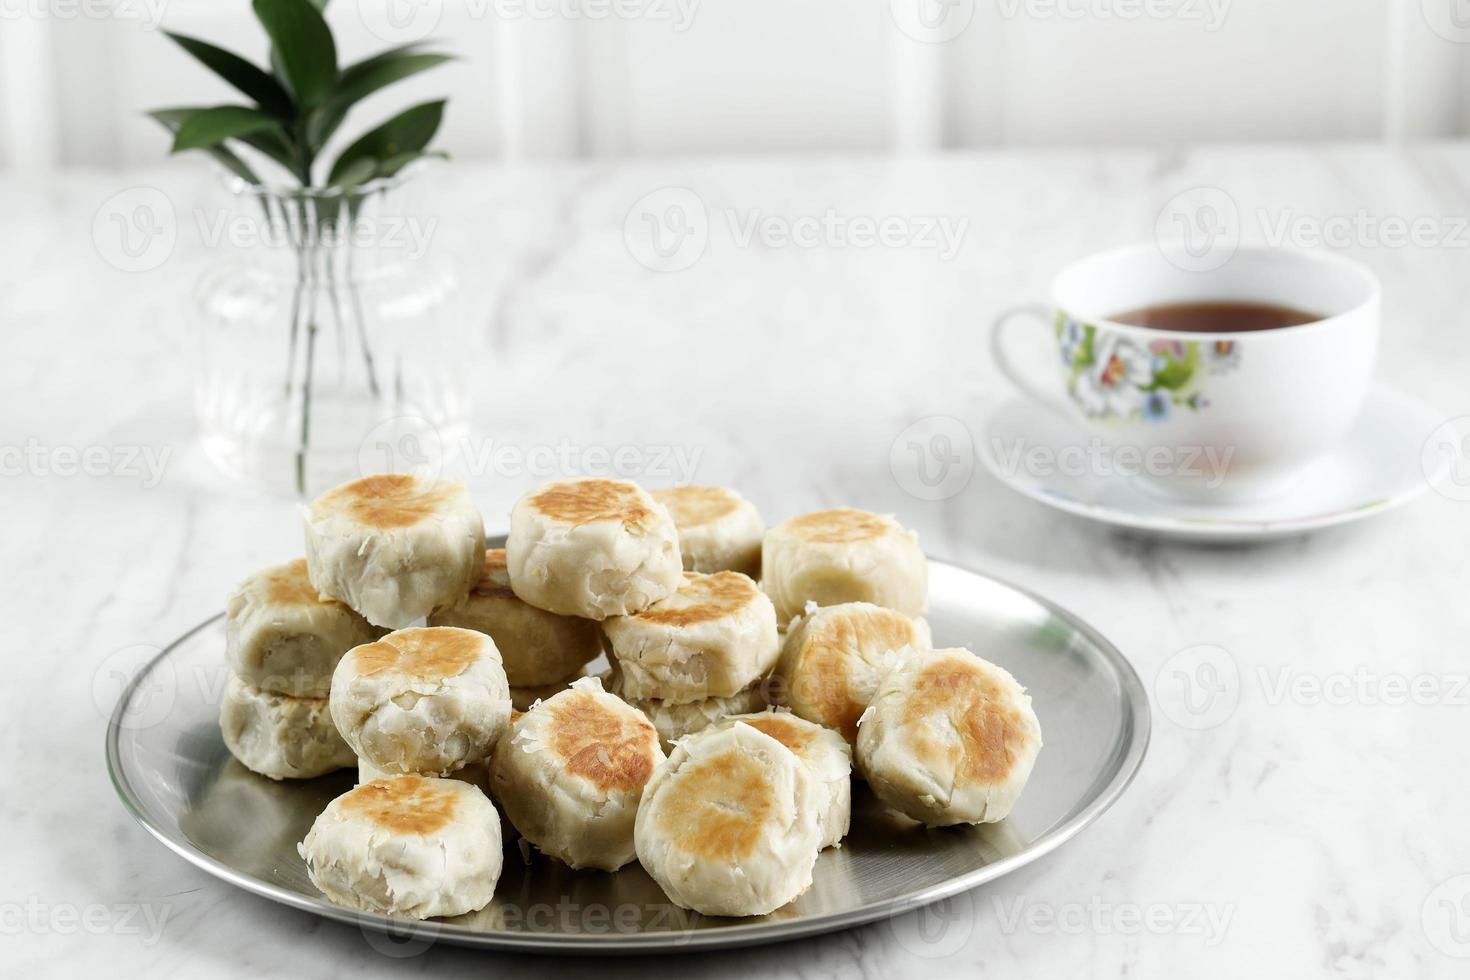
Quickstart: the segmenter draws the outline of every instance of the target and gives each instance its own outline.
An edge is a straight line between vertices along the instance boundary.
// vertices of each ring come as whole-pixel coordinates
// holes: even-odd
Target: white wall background
[[[457,158],[528,159],[630,155],[824,151],[911,151],[995,145],[1426,138],[1470,132],[1470,0],[334,0],[328,11],[346,61],[390,44],[433,35],[463,59],[363,104],[357,127],[411,101],[447,94],[452,98],[443,143]],[[155,106],[235,101],[232,92],[158,34],[158,26],[194,34],[263,60],[266,45],[245,0],[0,0],[0,167],[38,174],[58,165],[108,168],[155,161],[166,151],[167,137],[140,113]]]

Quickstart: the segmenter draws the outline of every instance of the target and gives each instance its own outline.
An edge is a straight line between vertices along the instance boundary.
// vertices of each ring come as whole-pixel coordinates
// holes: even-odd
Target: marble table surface
[[[193,437],[188,291],[212,252],[196,222],[182,220],[166,255],[146,271],[124,271],[105,229],[117,196],[152,187],[181,215],[226,205],[210,176],[188,163],[127,174],[64,174],[34,185],[0,180],[0,429],[7,620],[0,734],[12,761],[0,770],[0,972],[13,976],[138,975],[208,979],[262,975],[633,976],[673,969],[686,976],[1049,977],[1463,977],[1470,952],[1470,781],[1464,779],[1470,672],[1470,505],[1442,493],[1350,528],[1257,546],[1207,548],[1132,538],[1047,510],[999,485],[963,451],[943,499],[928,500],[892,446],[909,425],[939,415],[976,441],[986,416],[1011,395],[984,348],[988,320],[1010,304],[1039,297],[1057,266],[1097,248],[1149,239],[1179,193],[1218,189],[1249,241],[1327,233],[1330,247],[1372,266],[1386,287],[1380,377],[1431,402],[1448,420],[1470,413],[1470,145],[1399,149],[1353,146],[970,153],[934,159],[738,158],[509,169],[456,165],[431,175],[435,253],[458,262],[470,306],[476,438],[522,451],[568,446],[573,470],[596,448],[630,447],[650,484],[692,479],[738,486],[771,518],[838,503],[898,513],[929,549],[1041,592],[1090,621],[1129,656],[1155,697],[1152,749],[1134,786],[1100,822],[1049,859],[931,912],[768,948],[655,960],[560,960],[434,947],[413,957],[389,957],[358,932],[241,892],[200,873],[153,841],[117,803],[101,752],[117,665],[211,616],[237,578],[301,548],[294,501],[225,481],[202,456]],[[648,195],[695,195],[709,222],[702,254],[660,257],[624,235],[627,216]],[[1177,656],[1203,643],[1223,647],[1235,669],[1223,693],[1230,707],[1203,726],[1179,710]],[[489,466],[471,477],[492,531],[536,475]],[[859,221],[908,216],[888,243],[864,244]],[[1431,233],[1405,243],[1382,230],[1424,218]]]

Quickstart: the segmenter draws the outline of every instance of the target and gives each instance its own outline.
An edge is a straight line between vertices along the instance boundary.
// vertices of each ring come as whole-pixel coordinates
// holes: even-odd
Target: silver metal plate
[[[937,646],[964,646],[1008,669],[1029,689],[1046,742],[1025,792],[1007,821],[991,826],[926,830],[886,812],[859,782],[854,789],[853,831],[842,847],[820,855],[811,889],[792,904],[762,918],[738,919],[702,916],[673,906],[636,863],[614,873],[575,871],[537,853],[527,864],[507,824],[505,869],[491,905],[477,914],[416,924],[330,904],[311,883],[295,848],[326,804],[354,784],[349,770],[311,781],[277,783],[250,773],[227,753],[217,725],[218,707],[228,673],[223,657],[223,619],[218,615],[177,640],[132,679],[110,721],[106,747],[110,773],[121,799],[147,830],[175,852],[216,877],[281,903],[398,938],[546,952],[646,952],[758,944],[844,928],[894,915],[994,880],[1052,851],[1099,817],[1121,795],[1142,762],[1150,730],[1147,697],[1136,673],[1113,646],[1077,618],[1028,592],[946,562],[930,561],[930,621]]]

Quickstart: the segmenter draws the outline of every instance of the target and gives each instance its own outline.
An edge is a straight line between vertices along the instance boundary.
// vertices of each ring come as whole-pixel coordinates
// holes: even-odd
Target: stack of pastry
[[[965,650],[933,650],[926,622],[927,566],[914,535],[888,516],[846,508],[800,515],[767,531],[754,507],[734,491],[709,486],[649,492],[626,480],[556,480],[521,498],[512,511],[506,549],[485,550],[480,516],[462,487],[380,475],[335,488],[313,502],[306,515],[307,560],[255,575],[230,600],[230,657],[249,711],[225,704],[226,743],[246,765],[270,777],[306,777],[357,762],[361,783],[328,805],[299,848],[314,882],[333,900],[367,910],[419,917],[473,912],[490,901],[502,866],[498,806],[523,841],[569,867],[613,871],[637,859],[674,903],[708,914],[757,915],[776,910],[808,889],[820,850],[840,844],[850,825],[853,765],[884,804],[929,826],[1003,819],[1027,781],[1041,733],[1024,690],[1006,672]],[[606,651],[607,673],[586,677],[587,667]]]
[[[221,708],[221,729],[226,746],[248,769],[273,779],[311,778],[355,763],[354,755],[333,724],[327,703],[334,669],[348,649],[375,639],[381,632],[342,602],[322,598],[309,580],[306,561],[298,560],[252,574],[229,596],[226,606],[226,657],[231,671]]]

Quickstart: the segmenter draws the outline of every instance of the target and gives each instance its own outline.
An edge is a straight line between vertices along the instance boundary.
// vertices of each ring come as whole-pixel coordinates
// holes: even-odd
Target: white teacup
[[[1296,471],[1341,442],[1358,415],[1371,384],[1379,330],[1381,289],[1375,276],[1363,266],[1335,255],[1241,246],[1223,267],[1191,272],[1187,254],[1150,244],[1105,251],[1067,266],[1053,279],[1051,307],[1024,307],[999,316],[992,329],[992,349],[999,367],[1025,394],[1072,419],[1113,451],[1126,446],[1138,477],[1171,496],[1219,502],[1255,500],[1287,490]],[[1308,324],[1234,333],[1170,331],[1118,323],[1108,317],[1141,308],[1191,302],[1249,302],[1288,307],[1322,316]],[[1055,366],[1046,379],[1020,369],[1007,344],[1007,325],[1028,313],[1042,322]]]

